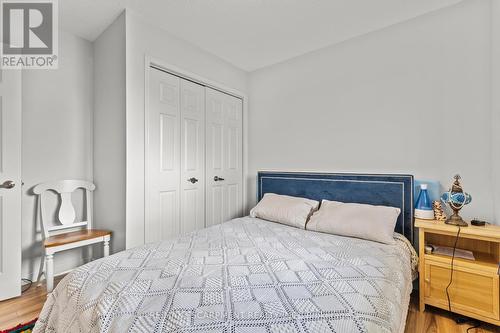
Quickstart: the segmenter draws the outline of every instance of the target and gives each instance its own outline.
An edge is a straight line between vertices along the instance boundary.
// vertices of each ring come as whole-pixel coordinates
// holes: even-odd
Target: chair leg
[[[109,239],[105,239],[103,243],[103,253],[104,257],[110,256],[109,255]]]
[[[37,284],[41,283],[40,282],[41,277],[44,273],[45,260],[45,256],[42,256],[40,260],[40,265],[37,280]]]
[[[52,292],[54,283],[54,279],[53,260],[53,254],[46,254],[46,283],[47,293],[48,293]]]

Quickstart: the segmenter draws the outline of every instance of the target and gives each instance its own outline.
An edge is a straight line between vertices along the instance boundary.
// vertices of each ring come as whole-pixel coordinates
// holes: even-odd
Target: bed
[[[413,236],[413,218],[412,205],[413,177],[404,175],[377,175],[259,172],[258,177],[258,199],[266,193],[276,193],[318,199],[326,199],[400,207],[401,213],[396,226],[394,246],[365,240],[309,231],[249,217],[239,218],[172,239],[124,251],[79,267],[66,276],[49,296],[33,332],[306,332],[403,332],[416,265],[416,255],[412,246]]]

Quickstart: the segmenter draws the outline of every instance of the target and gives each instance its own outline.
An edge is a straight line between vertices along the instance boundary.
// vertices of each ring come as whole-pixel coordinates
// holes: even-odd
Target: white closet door
[[[206,184],[206,226],[213,225],[241,216],[243,208],[242,193],[242,100],[206,87]]]
[[[171,238],[181,233],[188,232],[204,227],[205,223],[205,96],[204,87],[178,77],[152,68],[150,72],[149,91],[148,161],[148,188],[147,199],[148,211],[146,225],[146,241],[151,242]]]
[[[150,71],[149,90],[149,115],[148,138],[148,177],[147,181],[149,189],[147,194],[148,216],[145,228],[145,234],[146,242],[152,242],[172,237],[180,234],[180,178],[181,174],[180,165],[180,126],[181,122],[180,105],[180,79],[175,76],[153,69]]]
[[[181,232],[188,232],[205,227],[205,183],[204,179],[205,167],[205,87],[186,80],[181,79],[180,99],[181,105],[181,173],[180,181],[181,185]]]
[[[21,71],[13,70],[0,71],[0,300],[21,295],[21,165]]]

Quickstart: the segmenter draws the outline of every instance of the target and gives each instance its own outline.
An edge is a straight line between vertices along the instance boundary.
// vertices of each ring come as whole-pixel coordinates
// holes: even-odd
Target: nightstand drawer
[[[477,271],[467,268],[454,266],[453,278],[453,282],[449,289],[452,311],[459,313],[473,313],[477,315],[496,320],[500,320],[499,311],[499,282],[498,275]],[[448,304],[446,292],[446,288],[450,280],[450,265],[445,263],[429,260],[425,260],[425,280],[424,295],[425,303],[445,309],[448,309]]]

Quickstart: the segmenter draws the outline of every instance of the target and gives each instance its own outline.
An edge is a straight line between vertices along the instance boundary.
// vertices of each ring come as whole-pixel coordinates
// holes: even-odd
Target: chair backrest
[[[60,181],[55,181],[38,184],[33,188],[33,192],[38,196],[38,216],[40,219],[44,237],[45,238],[49,238],[49,232],[79,227],[84,228],[92,228],[92,222],[91,191],[95,190],[95,185],[91,182],[79,180],[58,180]],[[46,209],[45,204],[45,196],[47,191],[54,191],[60,198],[60,203],[57,214],[59,225],[48,225],[44,214]],[[71,198],[73,192],[80,188],[85,190],[86,213],[85,211],[86,221],[76,222],[76,211]]]

